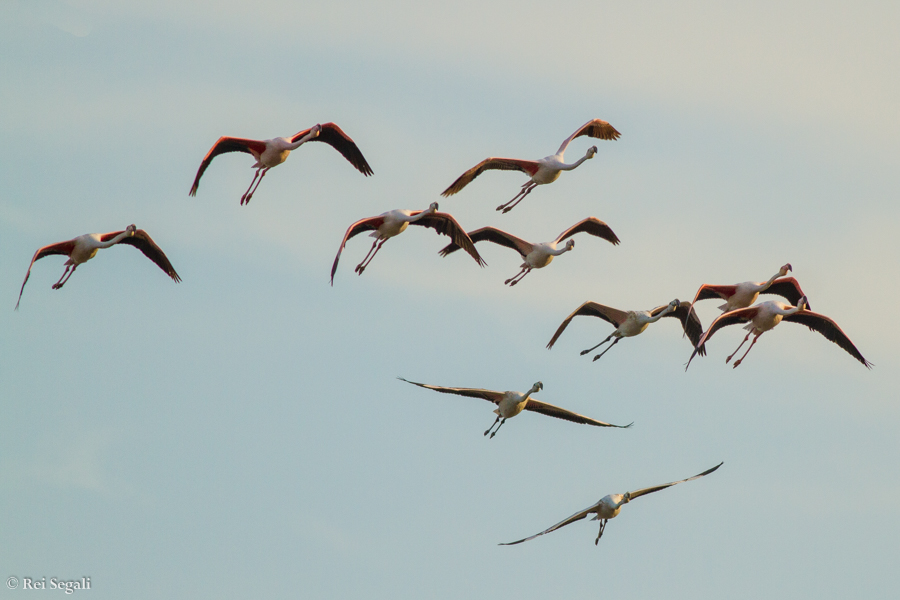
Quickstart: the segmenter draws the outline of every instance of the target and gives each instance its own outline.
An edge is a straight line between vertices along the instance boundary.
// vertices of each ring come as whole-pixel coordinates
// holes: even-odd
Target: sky
[[[886,300],[899,294],[898,177],[900,170],[900,6],[895,2],[568,2],[381,2],[0,0],[0,301],[0,488],[0,577],[91,580],[90,598],[435,598],[494,597],[893,598],[899,588],[900,486],[899,327]],[[745,334],[737,326],[721,330],[685,373],[691,350],[675,320],[664,319],[594,362],[578,353],[612,332],[600,319],[576,317],[551,351],[545,346],[564,317],[586,300],[634,311],[692,298],[700,284],[766,280],[788,261],[815,310],[834,319],[875,367],[869,371],[825,338],[789,322],[764,335],[739,369],[724,363]],[[575,249],[508,289],[521,260],[506,248],[482,243],[483,270],[463,253],[439,257],[447,239],[415,226],[387,244],[361,277],[351,271],[371,245],[365,236],[348,241],[332,288],[329,271],[345,229],[356,220],[398,208],[421,210],[436,201],[468,230],[490,225],[532,241],[548,240],[588,215],[609,223],[622,245],[580,235]],[[249,155],[216,157],[193,198],[187,195],[201,159],[220,135],[268,139],[332,121],[356,141],[375,173],[365,178],[323,143],[301,147],[268,175],[247,207],[238,203],[253,174]],[[618,141],[575,139],[566,157],[573,161],[596,143],[597,157],[532,193],[508,215],[493,211],[527,180],[521,173],[491,171],[449,199],[439,194],[464,171],[489,155],[536,159],[552,153],[579,125],[602,117],[623,133]],[[122,230],[132,222],[154,237],[184,281],[176,284],[132,247],[104,249],[55,292],[65,259],[56,255],[35,263],[18,312],[13,310],[29,261],[37,248],[86,233]],[[541,380],[540,400],[631,429],[595,429],[528,412],[508,421],[493,440],[481,435],[494,419],[490,403],[412,387],[396,377],[437,385],[524,391]],[[596,547],[597,522],[582,521],[518,546],[497,546],[541,531],[605,496],[689,477],[725,461],[712,475],[636,500],[611,521]],[[714,300],[697,305],[704,326],[718,314]]]

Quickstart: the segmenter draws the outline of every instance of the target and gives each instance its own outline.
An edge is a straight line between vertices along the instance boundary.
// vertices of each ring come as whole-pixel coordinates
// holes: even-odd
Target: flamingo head
[[[131,236],[133,236],[137,229],[135,224],[131,224],[127,226],[125,231]]]
[[[620,506],[628,503],[631,499],[631,492],[626,492],[625,494],[621,495],[621,499],[619,503]]]
[[[779,271],[780,275],[781,276],[785,276],[788,272],[792,271],[792,267],[790,263],[787,263],[781,267]]]
[[[531,393],[535,393],[543,389],[543,383],[539,381],[533,384],[530,394]]]
[[[808,310],[808,301],[807,296],[803,295],[805,296],[801,297],[797,304],[797,308],[804,309]]]
[[[671,301],[668,306],[672,309],[674,310],[676,308],[680,305],[680,301],[676,298]]]
[[[428,211],[432,213],[433,213],[437,212],[439,207],[437,202],[432,202],[429,207]]]
[[[322,125],[320,124],[316,124],[315,126],[311,128],[310,133],[314,134],[317,138],[320,134],[322,130]]]
[[[590,159],[594,157],[598,150],[597,146],[593,146],[588,149],[586,156],[587,159]]]
[[[567,240],[565,248],[566,250],[570,250],[574,249],[575,245],[575,240],[570,238],[571,239]]]

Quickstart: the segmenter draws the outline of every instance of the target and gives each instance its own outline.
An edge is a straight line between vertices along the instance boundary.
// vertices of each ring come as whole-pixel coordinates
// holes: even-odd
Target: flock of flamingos
[[[551,349],[575,316],[594,316],[606,321],[616,329],[601,342],[581,353],[586,354],[609,342],[613,342],[593,359],[599,359],[623,338],[636,336],[662,317],[676,317],[694,348],[686,368],[697,354],[706,355],[706,344],[719,329],[741,323],[748,332],[739,347],[725,359],[728,364],[752,335],[753,339],[744,354],[732,364],[738,367],[761,336],[784,320],[805,325],[839,346],[869,369],[871,365],[832,319],[809,310],[809,303],[797,280],[786,275],[793,268],[787,263],[767,281],[758,283],[750,281],[731,285],[701,285],[692,302],[675,300],[648,311],[623,311],[588,300],[564,319],[546,346]],[[548,266],[553,258],[574,249],[574,234],[586,233],[618,245],[619,239],[607,224],[593,217],[583,219],[549,242],[531,243],[491,226],[466,232],[451,214],[439,212],[436,201],[424,210],[394,210],[362,219],[347,227],[330,272],[332,286],[341,254],[350,239],[366,231],[375,241],[355,270],[360,276],[387,240],[402,233],[410,224],[428,227],[453,240],[439,252],[443,257],[462,249],[481,266],[486,265],[476,250],[477,242],[488,241],[516,250],[522,257],[521,271],[504,282],[512,287],[533,270]],[[195,196],[200,180],[214,158],[222,153],[241,152],[254,156],[256,172],[240,203],[248,204],[268,171],[286,160],[291,151],[310,141],[324,142],[335,149],[366,177],[374,173],[356,144],[335,123],[317,124],[288,138],[257,140],[222,136],[203,158],[189,194]],[[563,141],[556,153],[539,160],[490,157],[465,172],[442,193],[443,197],[456,194],[486,170],[517,170],[530,177],[512,199],[496,208],[503,213],[509,212],[538,186],[554,182],[565,171],[573,170],[596,155],[597,146],[590,147],[583,157],[572,163],[564,163],[564,153],[571,142],[582,135],[603,140],[617,140],[621,134],[605,120],[592,119]],[[136,247],[177,283],[181,280],[166,255],[147,233],[131,224],[124,231],[85,235],[39,248],[31,260],[16,305],[17,310],[34,262],[49,255],[67,255],[64,273],[52,288],[61,289],[79,266],[94,257],[100,249],[124,243]],[[573,422],[603,427],[629,427],[602,422],[532,398],[544,385],[538,381],[526,392],[444,387],[403,380],[411,384],[439,392],[485,399],[497,405],[495,422],[483,434],[492,438],[508,419],[528,410]],[[719,468],[722,463],[687,479],[618,494],[609,494],[595,504],[537,534],[505,545],[522,543],[594,514],[601,526],[594,544],[598,543],[608,520],[618,515],[622,507],[635,498],[708,475]],[[696,302],[713,298],[724,300],[720,314],[705,332],[693,307]],[[761,293],[779,295],[790,303],[772,300],[754,304]]]

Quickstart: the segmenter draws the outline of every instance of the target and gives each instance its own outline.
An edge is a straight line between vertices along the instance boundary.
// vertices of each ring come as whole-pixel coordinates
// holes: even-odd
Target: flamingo
[[[723,313],[751,306],[758,298],[759,294],[766,293],[780,295],[793,304],[805,295],[794,277],[784,277],[793,268],[789,263],[782,266],[777,273],[765,282],[755,282],[749,281],[731,285],[719,285],[705,284],[700,287],[691,305],[691,310],[697,301],[718,297],[725,300],[725,304],[718,307]]]
[[[283,163],[291,152],[308,141],[318,141],[327,143],[336,149],[358,170],[367,177],[373,173],[358,147],[336,124],[330,123],[318,124],[308,129],[301,131],[289,138],[279,137],[266,140],[256,140],[223,136],[214,144],[202,161],[190,191],[190,196],[195,196],[198,188],[200,179],[212,160],[220,154],[231,152],[244,152],[252,155],[257,162],[251,167],[257,169],[250,186],[241,198],[241,205],[248,203],[259,184],[269,169]]]
[[[696,348],[702,332],[702,326],[695,312],[690,311],[690,303],[675,299],[667,305],[657,307],[649,311],[622,311],[590,301],[584,303],[566,318],[559,327],[546,347],[550,349],[575,316],[584,315],[599,317],[616,327],[615,331],[594,347],[582,351],[581,355],[587,354],[612,339],[614,340],[610,346],[592,360],[595,361],[605,354],[622,338],[635,336],[643,332],[649,324],[653,323],[664,317],[676,317],[681,321],[683,329]],[[705,350],[701,345],[698,352],[705,355]]]
[[[485,240],[514,249],[520,254],[525,261],[521,266],[521,271],[512,278],[508,279],[503,283],[511,286],[515,285],[533,269],[542,268],[550,264],[553,258],[573,249],[575,244],[574,239],[569,239],[563,248],[557,249],[558,244],[577,233],[585,232],[606,240],[615,245],[619,245],[619,240],[609,226],[604,222],[594,217],[589,217],[563,231],[554,241],[534,244],[525,241],[497,228],[485,227],[469,232],[469,236],[475,243]],[[441,256],[446,256],[460,248],[455,243],[451,243],[440,251]]]
[[[578,137],[586,135],[590,137],[606,140],[617,140],[621,134],[609,123],[600,119],[593,119],[585,124],[563,141],[556,154],[535,161],[507,158],[491,157],[484,160],[461,175],[441,195],[449,196],[457,193],[485,170],[518,170],[530,176],[530,180],[522,185],[521,191],[508,202],[497,207],[497,211],[508,212],[513,208],[538,185],[551,183],[558,179],[562,171],[569,171],[578,167],[586,160],[593,158],[597,151],[597,146],[590,147],[584,156],[572,164],[564,164],[564,154],[570,142]]]
[[[692,477],[682,480],[637,490],[623,494],[610,494],[604,497],[595,504],[573,515],[561,522],[537,534],[509,543],[502,543],[498,545],[515,545],[554,531],[567,525],[585,518],[592,513],[596,514],[592,520],[600,520],[600,526],[598,535],[594,542],[596,546],[604,532],[608,520],[617,516],[624,505],[641,496],[659,491],[675,485],[703,477],[717,470],[724,463],[722,462],[714,467]]]
[[[502,392],[483,389],[444,387],[414,382],[398,377],[398,379],[417,386],[443,393],[454,394],[485,399],[499,406],[493,412],[498,415],[494,422],[483,434],[492,438],[507,419],[516,416],[524,410],[528,410],[577,423],[602,427],[629,428],[634,424],[622,426],[595,420],[553,405],[537,401],[531,396],[544,388],[542,382],[538,381],[524,394],[514,391],[508,391]],[[496,424],[496,429],[490,433]]]
[[[34,262],[46,256],[55,255],[67,255],[68,259],[64,264],[66,268],[61,278],[51,288],[60,289],[74,273],[77,267],[94,257],[99,250],[121,243],[136,247],[176,282],[181,281],[165,254],[145,231],[137,229],[133,223],[123,231],[118,231],[102,234],[92,233],[79,236],[70,240],[45,246],[37,250],[33,257],[23,282],[15,309],[17,310]]]
[[[833,320],[823,315],[809,311],[806,297],[804,295],[795,307],[778,301],[766,301],[753,306],[724,313],[715,319],[699,341],[700,346],[705,344],[717,330],[730,325],[746,323],[744,328],[749,331],[735,352],[726,358],[726,363],[730,362],[751,335],[755,336],[744,355],[733,364],[733,368],[739,366],[762,334],[772,329],[783,320],[802,324],[819,333],[842,348],[869,369],[874,365],[865,359],[847,336]],[[697,352],[695,348],[684,370],[686,371]]]
[[[475,248],[474,244],[465,231],[450,214],[437,212],[439,203],[433,202],[425,211],[393,210],[377,216],[362,219],[354,223],[347,229],[334,261],[331,273],[331,282],[332,286],[340,256],[348,240],[356,235],[365,231],[373,231],[369,236],[376,238],[365,259],[354,269],[360,276],[371,261],[387,240],[405,231],[410,223],[434,229],[440,234],[449,236],[458,245],[464,249],[481,266],[486,265]]]

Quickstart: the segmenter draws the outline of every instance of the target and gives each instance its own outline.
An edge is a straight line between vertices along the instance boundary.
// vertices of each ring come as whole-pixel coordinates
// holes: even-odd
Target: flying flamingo
[[[250,154],[257,160],[251,168],[257,168],[253,180],[241,199],[241,205],[248,203],[259,184],[269,169],[283,163],[291,152],[308,141],[318,141],[327,143],[336,149],[358,170],[366,176],[371,175],[372,170],[353,140],[348,136],[334,123],[327,123],[316,125],[300,132],[289,138],[280,137],[266,140],[257,140],[222,136],[210,149],[200,165],[190,192],[190,196],[195,196],[198,188],[200,179],[212,160],[220,154],[231,152],[242,152]]]
[[[502,543],[498,545],[515,545],[554,531],[567,525],[585,518],[592,513],[596,514],[592,520],[600,520],[600,526],[598,535],[594,542],[596,546],[604,532],[608,520],[617,516],[624,505],[641,496],[659,491],[678,484],[703,477],[717,470],[724,463],[720,463],[714,467],[687,479],[641,489],[623,494],[609,494],[590,507],[573,515],[561,522],[537,534],[509,543]]]
[[[485,265],[466,232],[450,214],[437,212],[438,204],[434,201],[425,211],[393,210],[380,215],[363,219],[354,223],[347,229],[333,264],[331,275],[331,285],[335,275],[341,253],[349,239],[365,231],[373,231],[369,236],[376,238],[365,259],[354,269],[360,276],[371,261],[387,240],[402,233],[411,224],[432,228],[440,234],[450,236],[453,242],[463,248],[481,266]]]
[[[15,308],[17,310],[34,262],[46,256],[55,255],[67,255],[68,259],[64,264],[66,268],[61,278],[51,288],[60,289],[74,273],[77,267],[94,257],[99,250],[121,243],[136,247],[176,282],[181,281],[165,254],[145,231],[137,229],[133,223],[123,231],[118,231],[102,234],[85,234],[69,240],[45,246],[37,250],[33,257],[20,290],[20,294]]]
[[[574,163],[568,164],[563,162],[566,149],[570,142],[578,137],[586,135],[590,137],[606,140],[617,140],[621,134],[607,122],[600,119],[593,119],[578,129],[562,143],[556,154],[535,161],[494,157],[487,158],[461,175],[441,195],[450,196],[460,191],[485,170],[518,170],[530,176],[530,180],[522,185],[522,190],[508,202],[497,207],[497,211],[508,212],[538,185],[551,183],[558,179],[562,171],[574,170],[586,160],[593,158],[597,151],[596,145],[589,148],[585,155]]]
[[[542,268],[550,264],[553,258],[573,249],[575,244],[574,239],[569,239],[563,248],[557,249],[558,244],[577,233],[584,232],[604,239],[615,245],[619,244],[619,240],[607,224],[593,217],[588,217],[562,232],[554,241],[534,244],[525,241],[497,228],[485,227],[469,232],[469,236],[475,243],[485,240],[516,250],[525,261],[521,266],[521,271],[512,278],[506,280],[505,284],[512,286],[516,284],[533,269]],[[460,248],[455,243],[451,243],[440,251],[441,256],[446,256]]]
[[[731,285],[719,285],[705,284],[700,287],[691,305],[692,311],[694,304],[698,301],[717,297],[727,301],[722,305],[718,307],[723,313],[750,306],[757,300],[760,294],[765,293],[779,295],[785,298],[792,304],[796,303],[804,294],[797,281],[792,277],[784,276],[793,269],[790,263],[782,266],[777,273],[765,282],[755,282],[749,281]]]
[[[577,423],[604,427],[629,428],[634,423],[624,426],[615,425],[595,420],[555,406],[535,400],[531,395],[543,389],[543,383],[537,382],[524,394],[514,391],[508,391],[502,392],[483,389],[444,387],[414,382],[398,377],[402,381],[439,392],[485,399],[499,406],[493,412],[498,415],[493,424],[484,433],[485,437],[491,432],[490,439],[494,436],[507,419],[516,416],[524,410],[528,410]],[[497,428],[491,433],[496,424]]]
[[[744,328],[749,331],[735,352],[726,358],[726,363],[730,362],[751,335],[755,336],[745,354],[733,364],[733,368],[738,367],[763,333],[772,329],[783,320],[802,324],[819,333],[842,348],[869,369],[873,364],[866,360],[847,336],[833,320],[823,315],[809,311],[805,295],[799,301],[796,307],[777,301],[766,301],[753,306],[724,313],[715,319],[699,341],[700,346],[705,344],[717,330],[730,325],[746,323]],[[696,348],[685,367],[686,371],[697,352]]]
[[[551,348],[575,316],[584,315],[598,317],[610,323],[616,328],[614,332],[594,347],[582,351],[581,355],[587,354],[612,339],[614,340],[610,346],[592,360],[595,361],[608,351],[622,338],[635,336],[643,332],[649,324],[653,323],[664,317],[676,317],[681,321],[683,329],[696,348],[702,332],[702,326],[695,312],[690,311],[690,303],[675,299],[667,305],[657,307],[649,311],[622,311],[590,301],[584,303],[564,320],[557,330],[546,347]],[[699,350],[700,354],[705,354],[705,350],[701,344]]]

